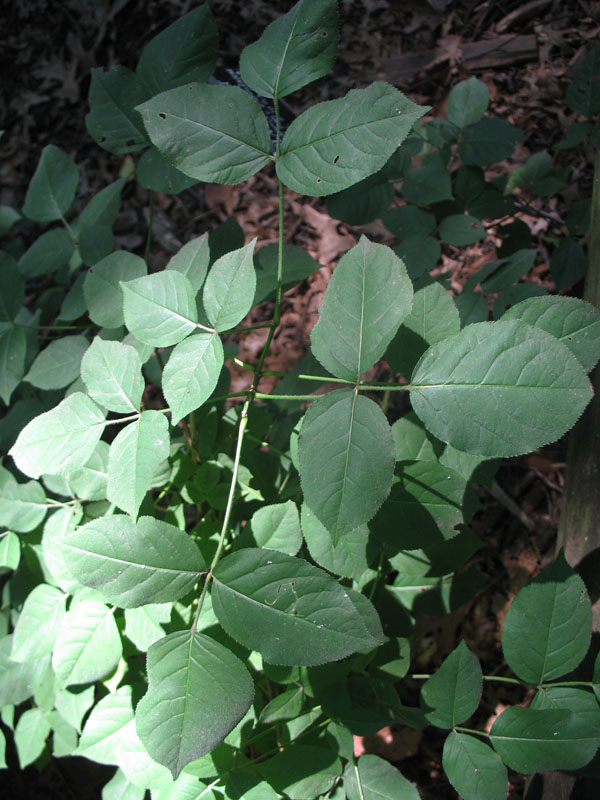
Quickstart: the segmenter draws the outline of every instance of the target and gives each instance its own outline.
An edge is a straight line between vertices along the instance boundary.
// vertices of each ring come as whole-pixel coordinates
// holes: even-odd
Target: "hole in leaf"
[[[102,135],[99,141],[101,142],[99,143],[103,143],[107,141],[107,137]]]
[[[320,183],[322,179],[321,178],[317,178],[316,181],[318,183]]]
[[[338,155],[336,155],[333,160],[333,164],[337,164],[339,160],[340,156]]]
[[[134,145],[135,143],[133,139],[128,139],[127,141],[126,139],[125,145],[126,147],[130,147]]]
[[[325,31],[322,31],[321,34],[323,37],[327,37],[328,35],[329,34]]]
[[[164,121],[166,118],[166,114],[163,112],[159,112],[158,114],[159,118],[163,119]]]

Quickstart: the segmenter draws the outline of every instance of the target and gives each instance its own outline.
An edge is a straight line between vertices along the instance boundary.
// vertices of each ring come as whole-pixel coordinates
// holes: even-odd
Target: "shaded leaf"
[[[375,82],[365,89],[353,89],[343,98],[314,105],[295,119],[286,132],[282,142],[281,155],[276,164],[277,173],[281,181],[294,191],[312,196],[323,196],[342,190],[380,170],[408,134],[414,123],[428,110],[411,102],[399,90],[384,82]]]
[[[135,106],[146,99],[148,91],[136,74],[125,67],[115,65],[107,73],[98,68],[91,69],[91,80],[88,97],[90,110],[85,119],[87,130],[95,141],[102,147],[112,153],[121,154],[138,151],[149,144],[140,114],[135,110]]]
[[[215,569],[212,590],[213,607],[219,621],[230,636],[244,645],[260,652],[268,663],[291,665],[315,665],[336,660],[359,650],[371,649],[383,641],[379,619],[367,599],[363,598],[367,608],[358,607],[348,592],[326,573],[302,560],[277,551],[248,548],[233,553],[224,558]]]
[[[147,274],[147,268],[145,262],[138,256],[125,251],[116,251],[95,264],[86,274],[83,286],[83,293],[90,317],[99,326],[109,328],[116,328],[124,324],[123,305],[123,296],[120,286],[120,281],[129,281]]]
[[[447,113],[449,121],[460,128],[464,128],[477,122],[488,108],[490,97],[489,90],[485,84],[473,76],[466,80],[459,82],[450,92],[447,104]]]
[[[361,755],[355,763],[348,763],[344,773],[344,787],[347,793],[348,800],[418,800],[419,795],[416,789],[402,774],[399,770],[387,761],[375,755]]]
[[[460,450],[470,453],[491,456],[510,456],[528,452],[558,438],[574,424],[591,398],[591,387],[582,367],[563,344],[545,332],[517,320],[503,322],[470,324],[457,335],[433,345],[423,356],[416,367],[411,380],[411,401],[415,411],[432,434]]]
[[[420,700],[421,707],[429,723],[444,728],[452,728],[468,719],[478,706],[481,697],[483,682],[481,669],[478,658],[469,649],[462,640],[457,648],[446,658],[440,667],[424,684],[421,689]]]
[[[331,534],[334,546],[340,537],[367,522],[382,504],[390,491],[395,461],[395,447],[388,423],[380,408],[372,401],[350,390],[339,390],[325,395],[314,402],[304,417],[298,443],[300,474],[305,501]]]
[[[89,346],[89,341],[83,335],[63,336],[53,341],[38,354],[24,380],[41,389],[58,389],[66,387],[79,376],[82,358]]]
[[[292,556],[296,554],[302,545],[302,534],[297,506],[289,499],[288,502],[263,506],[254,513],[251,520],[251,527],[254,540],[257,546],[279,551]]]
[[[45,223],[61,219],[67,214],[74,199],[79,177],[79,169],[68,155],[57,146],[50,144],[43,149],[41,157],[35,172],[28,186],[23,212],[28,218],[37,222]]]
[[[466,800],[505,800],[508,789],[507,771],[498,754],[480,740],[452,730],[445,741],[443,752],[443,767],[448,779],[457,792]]]
[[[214,749],[245,714],[252,702],[254,691],[252,680],[242,662],[222,645],[203,634],[180,631],[168,635],[151,646],[148,651],[148,670],[149,688],[136,708],[136,725],[139,736],[148,752],[155,760],[169,768],[175,779],[187,764]]]

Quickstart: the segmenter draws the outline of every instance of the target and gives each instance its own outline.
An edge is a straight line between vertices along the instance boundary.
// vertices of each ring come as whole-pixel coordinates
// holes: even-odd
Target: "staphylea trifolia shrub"
[[[511,194],[486,183],[482,167],[509,154],[518,135],[485,114],[488,98],[478,81],[466,81],[452,93],[447,119],[414,126],[427,111],[383,81],[310,107],[281,132],[279,101],[328,73],[336,54],[338,23],[335,0],[301,0],[240,54],[241,86],[208,82],[216,65],[216,26],[207,3],[192,11],[147,44],[135,71],[119,67],[93,72],[87,128],[99,144],[116,154],[139,153],[135,178],[148,189],[175,193],[200,182],[241,183],[262,169],[274,169],[279,187],[280,244],[262,248],[206,233],[186,243],[159,272],[148,273],[147,258],[114,248],[112,228],[121,204],[122,178],[73,211],[80,170],[56,146],[45,147],[20,212],[2,208],[3,232],[43,226],[29,248],[16,236],[1,250],[0,395],[7,409],[0,426],[6,458],[0,471],[1,525],[0,702],[4,732],[13,738],[21,767],[48,756],[76,755],[118,767],[102,798],[185,798],[417,798],[420,792],[394,765],[375,755],[354,756],[352,735],[368,735],[390,724],[446,731],[442,763],[449,782],[467,800],[504,798],[508,768],[527,774],[548,769],[579,770],[594,758],[600,735],[600,665],[587,682],[560,681],[578,666],[590,648],[591,603],[580,578],[560,556],[516,596],[502,630],[503,680],[531,690],[531,702],[506,708],[489,730],[464,726],[479,708],[484,678],[477,655],[461,640],[433,674],[422,674],[409,655],[414,614],[451,612],[486,587],[486,578],[469,559],[482,545],[468,525],[478,506],[473,481],[490,482],[501,458],[523,454],[563,436],[593,397],[588,374],[600,355],[600,313],[582,300],[549,296],[525,299],[496,321],[473,321],[413,257],[441,239],[454,246],[467,245]],[[327,196],[332,214],[361,181],[361,192],[398,186],[407,202],[389,212],[390,225],[424,241],[406,258],[364,236],[341,258],[325,293],[307,357],[268,394],[261,390],[269,349],[280,319],[282,293],[319,267],[306,252],[284,243],[286,187],[303,195]],[[255,364],[243,363],[222,336],[239,329],[254,304],[273,300],[263,348]],[[518,247],[487,273],[496,292],[520,279],[533,258]],[[227,359],[249,371],[250,389],[230,394]],[[388,420],[389,398],[401,391],[412,410]],[[393,369],[389,382],[363,379],[383,358]],[[419,703],[404,694],[406,676],[421,685]],[[456,174],[447,170],[452,147],[464,162]],[[263,110],[266,100],[274,113],[274,137]],[[409,173],[410,156],[423,158]]]

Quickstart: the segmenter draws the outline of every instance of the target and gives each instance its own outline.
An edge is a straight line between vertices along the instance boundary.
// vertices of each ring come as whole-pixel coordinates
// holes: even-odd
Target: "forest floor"
[[[541,149],[553,154],[569,123],[564,96],[573,67],[600,32],[600,1],[586,0],[340,0],[341,28],[339,55],[332,74],[288,98],[295,111],[381,79],[396,85],[415,102],[432,106],[430,117],[442,117],[449,92],[457,82],[474,74],[490,88],[491,111],[521,128],[525,135],[510,161],[513,168]],[[88,197],[129,170],[131,156],[115,156],[99,148],[84,128],[91,67],[135,66],[144,46],[153,36],[196,4],[181,0],[0,0],[4,44],[0,51],[0,128],[6,131],[0,145],[0,203],[20,207],[43,146],[52,143],[64,149],[83,170],[77,198],[84,204]],[[454,645],[458,631],[483,662],[498,668],[502,622],[515,593],[553,557],[565,475],[565,440],[529,455],[504,462],[493,490],[480,490],[481,509],[471,524],[487,546],[477,556],[477,566],[488,579],[485,589],[452,614],[418,619],[422,667],[438,663]],[[284,296],[281,328],[269,353],[268,369],[288,371],[306,354],[321,299],[335,262],[365,233],[378,242],[394,244],[393,238],[380,222],[356,228],[329,218],[322,198],[301,198],[290,193],[286,241],[305,247],[322,266],[311,278]],[[234,216],[249,239],[257,235],[260,247],[277,240],[278,199],[274,176],[266,171],[239,186],[206,185],[175,196],[158,195],[155,204],[150,268],[159,269],[182,244]],[[424,798],[445,797],[439,780],[441,743],[428,734],[426,745],[414,731],[388,729],[356,746],[392,760],[420,787]],[[51,762],[39,776],[33,766],[14,781],[14,797],[29,798],[59,797],[96,800],[108,773],[80,758]],[[540,214],[526,220],[533,228],[538,254],[535,268],[527,277],[551,291],[555,288],[549,272],[548,215],[563,219],[571,199],[591,194],[591,154],[582,148],[561,153],[557,164],[573,169],[570,187],[539,205]],[[214,0],[212,7],[221,34],[220,63],[233,67],[243,47],[257,39],[268,22],[291,7],[292,1]],[[147,226],[148,193],[132,181],[125,187],[123,207],[116,224],[116,246],[144,255]],[[460,253],[445,251],[435,273],[449,279],[455,291],[492,256],[477,244]],[[526,699],[504,684],[486,693],[479,722],[489,727],[506,705]],[[263,331],[252,331],[237,340],[241,359],[251,363],[263,346]],[[271,316],[268,303],[258,307],[249,324]],[[232,373],[233,390],[245,389],[246,374]],[[522,796],[522,779],[512,775],[511,797]]]

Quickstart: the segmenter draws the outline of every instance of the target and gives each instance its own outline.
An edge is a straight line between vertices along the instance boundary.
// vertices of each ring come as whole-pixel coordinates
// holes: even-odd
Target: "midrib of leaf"
[[[356,400],[358,395],[357,391],[353,391],[348,441],[346,452],[340,501],[339,506],[340,509],[343,505],[345,493],[347,470],[348,472],[348,465],[352,440],[352,436],[355,408]],[[338,512],[334,536],[334,540],[338,538],[337,534],[339,525],[339,510]]]
[[[143,136],[144,140],[147,140],[145,131],[141,130],[128,114],[127,111],[135,111],[135,108],[128,108],[125,104],[121,105],[111,94],[103,83],[100,83],[100,87],[106,98],[113,103],[115,107],[119,110],[131,127]]]
[[[127,395],[123,389],[120,383],[115,376],[111,368],[111,366],[103,354],[101,354],[105,364],[109,372],[111,378],[113,382],[116,386],[118,391],[119,396],[129,405],[134,412],[138,410],[133,404],[131,400]]]
[[[191,670],[190,666],[192,659],[192,652],[194,637],[194,633],[190,631],[187,656],[186,675],[184,702],[182,716],[181,737],[179,741],[177,761],[178,772],[182,770],[185,764],[181,765],[181,742],[183,738],[183,732],[187,719],[187,708],[189,701],[189,696],[190,676]]]
[[[48,193],[53,203],[55,212],[56,212],[62,220],[63,216],[58,205],[54,191],[53,192],[52,187],[46,163],[44,164],[44,177],[45,177],[48,189]]]
[[[423,390],[445,388],[456,388],[460,389],[465,388],[471,389],[476,388],[500,388],[513,390],[516,389],[527,389],[573,391],[573,386],[549,385],[537,385],[498,383],[453,383],[449,382],[440,384],[410,384],[406,387],[409,391],[416,390]]]
[[[355,129],[374,125],[387,120],[398,119],[397,115],[383,116],[375,120],[371,120],[346,127],[327,136],[312,140],[296,147],[292,149],[287,150],[281,154],[280,158],[284,158],[287,154],[294,154],[303,149],[309,147],[313,147],[319,144],[330,140],[338,136],[342,136]]]
[[[185,316],[154,299],[149,299],[144,295],[134,291],[130,286],[128,290],[143,300],[156,306],[166,312],[171,316],[195,326],[198,324],[190,318]],[[126,284],[128,282],[122,282]]]
[[[362,783],[357,763],[355,762],[353,766],[357,783],[357,787],[359,791],[360,800],[365,800],[363,790]]]
[[[278,66],[277,71],[277,77],[274,94],[274,99],[278,99],[278,90],[280,82],[283,65],[285,61],[292,37],[296,27],[299,15],[299,10],[294,19],[293,24],[286,42],[283,54]]]
[[[173,573],[177,575],[190,575],[199,574],[200,571],[179,569],[168,567],[156,566],[152,566],[145,563],[133,561],[129,561],[125,559],[103,554],[101,555],[92,551],[87,550],[69,543],[64,539],[61,544],[65,547],[69,548],[73,551],[88,555],[96,556],[104,562],[110,562],[127,567],[130,566],[145,568],[149,568],[158,572]]]
[[[254,145],[250,144],[239,138],[219,129],[213,127],[204,123],[193,120],[188,117],[184,117],[169,111],[162,113],[166,113],[171,117],[197,126],[212,132],[248,148],[265,157],[272,158],[270,154],[261,150]]]
[[[362,259],[363,263],[362,274],[362,282],[361,305],[360,312],[359,331],[358,354],[356,382],[358,383],[361,371],[362,352],[365,303],[366,287],[365,283],[366,267],[366,261],[363,247]]]
[[[549,649],[550,633],[554,628],[553,624],[557,598],[558,587],[557,586],[553,593],[552,602],[552,606],[550,618],[551,622],[547,629],[542,668],[539,680],[541,682],[545,673],[546,665],[548,659]]]
[[[267,603],[255,599],[223,583],[213,575],[213,581],[219,584],[227,590],[244,599],[259,606],[261,608],[288,618],[292,618],[306,624],[312,628],[317,628],[317,624],[303,616],[295,615],[289,612],[275,608]],[[326,631],[339,635],[345,636],[361,641],[365,641],[351,633],[341,632],[328,626],[324,626]],[[280,582],[285,585],[286,581]],[[324,609],[321,606],[319,610]]]
[[[100,618],[96,617],[96,623],[93,629],[90,633],[90,635],[84,643],[79,655],[73,663],[67,677],[71,677],[77,666],[84,657],[89,647],[92,640],[97,633],[99,629],[105,622],[109,616],[113,614],[113,610],[109,610]]]

